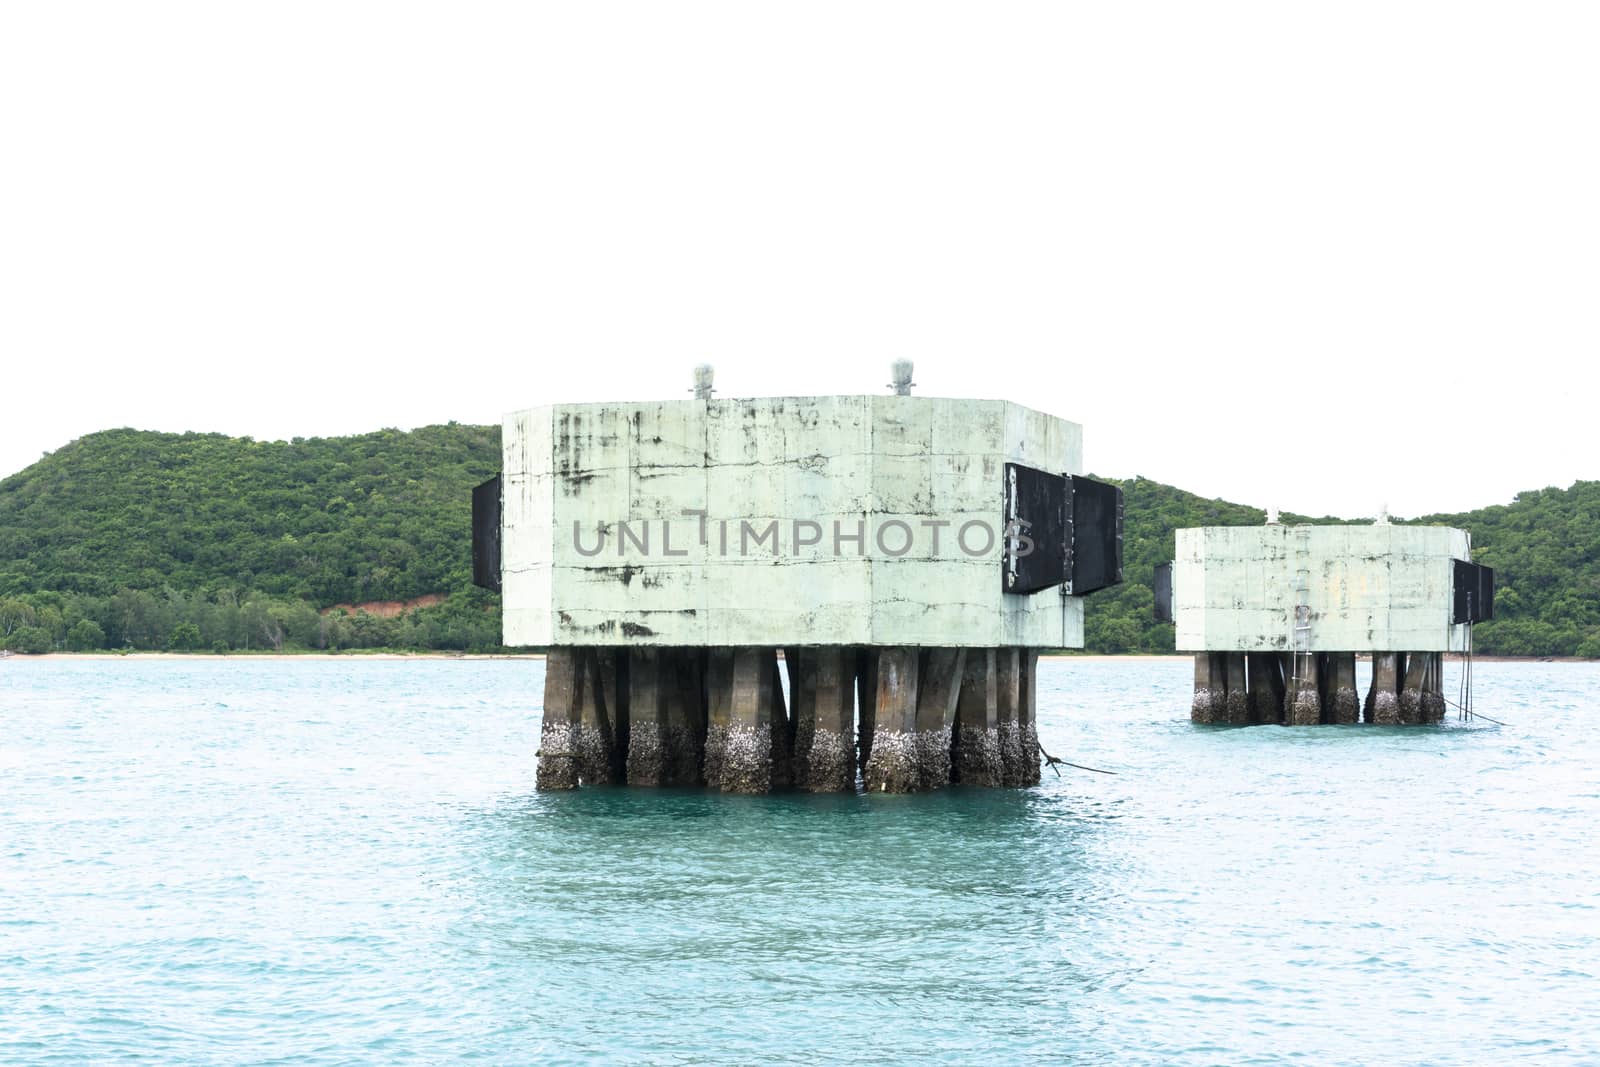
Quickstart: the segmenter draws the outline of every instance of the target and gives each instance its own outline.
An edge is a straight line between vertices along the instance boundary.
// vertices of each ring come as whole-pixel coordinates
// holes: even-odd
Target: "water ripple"
[[[1574,1064],[1600,1061],[1591,1001],[1600,949],[1595,725],[1600,667],[1565,664],[1479,664],[1474,681],[1485,710],[1513,726],[1452,723],[1434,730],[1199,728],[1188,725],[1186,663],[1047,661],[1041,666],[1041,736],[1050,752],[1119,774],[1068,773],[1026,793],[955,790],[929,796],[725,797],[687,790],[532,791],[542,667],[538,662],[117,661],[7,660],[0,668],[0,1018],[0,1061],[29,1063],[146,1062],[829,1063],[1478,1063],[1525,1059]]]

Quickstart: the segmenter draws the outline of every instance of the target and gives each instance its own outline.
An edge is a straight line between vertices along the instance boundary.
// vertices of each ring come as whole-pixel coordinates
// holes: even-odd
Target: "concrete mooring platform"
[[[1442,691],[1444,653],[1469,650],[1473,623],[1493,616],[1493,570],[1472,563],[1469,534],[1457,529],[1392,524],[1383,519],[1373,525],[1217,527],[1176,530],[1176,560],[1156,578],[1156,617],[1174,623],[1177,649],[1196,654],[1191,719],[1197,723],[1312,725],[1370,723],[1399,726],[1442,722],[1448,702]],[[1364,699],[1356,690],[1357,653],[1371,653],[1373,678]]]
[[[696,368],[694,399],[546,406],[510,414],[503,425],[503,474],[474,492],[474,581],[502,592],[504,643],[549,650],[537,781],[541,790],[605,784],[697,786],[744,794],[780,790],[910,792],[950,785],[1023,786],[1038,782],[1037,665],[1039,650],[1082,647],[1084,596],[1122,580],[1121,489],[1083,476],[1081,426],[1008,401],[911,397],[911,365],[896,361],[891,395],[716,399],[709,367]]]

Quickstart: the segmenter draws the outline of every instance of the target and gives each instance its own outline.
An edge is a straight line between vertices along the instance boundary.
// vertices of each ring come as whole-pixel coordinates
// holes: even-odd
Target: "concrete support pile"
[[[856,655],[851,649],[824,648],[801,651],[809,680],[804,692],[812,705],[810,739],[805,749],[803,766],[799,750],[801,731],[797,726],[796,786],[814,792],[850,792],[854,790],[857,771],[854,739]]]
[[[997,651],[997,724],[1002,774],[1001,785],[1011,787],[1024,785],[1025,763],[1028,757],[1023,748],[1020,706],[1022,697],[1021,658],[1015,648],[1003,648]]]
[[[1021,785],[1038,785],[1041,779],[1041,755],[1037,727],[1037,674],[1038,652],[1032,649],[1020,649],[1019,685],[1021,692],[1019,699],[1019,719],[1021,726],[1021,741],[1023,756]]]
[[[679,650],[669,659],[663,681],[667,689],[668,721],[672,758],[671,780],[673,784],[694,785],[701,784],[704,743],[707,730],[707,709],[704,694],[705,655],[699,650]]]
[[[988,787],[1000,786],[1004,782],[998,730],[998,670],[996,649],[967,650],[957,706],[956,721],[952,747],[952,780],[960,784]]]
[[[586,785],[608,784],[623,781],[623,755],[628,737],[626,679],[626,665],[619,667],[618,656],[609,650],[559,649],[547,658],[542,730],[538,759],[538,789],[561,790]]]
[[[1428,658],[1428,667],[1425,675],[1422,696],[1422,710],[1423,722],[1430,724],[1442,723],[1446,715],[1447,703],[1443,693],[1443,654],[1437,652],[1420,654]]]
[[[1372,656],[1372,680],[1364,706],[1364,715],[1367,722],[1379,725],[1395,725],[1399,723],[1399,683],[1401,672],[1402,654],[1390,652],[1374,652]]]
[[[626,763],[626,779],[631,784],[662,786],[699,784],[706,729],[701,689],[700,657],[692,650],[633,649],[628,654],[629,694],[629,741]]]
[[[921,650],[903,647],[881,649],[877,658],[877,689],[874,704],[875,719],[870,752],[863,771],[865,787],[869,792],[908,792],[939,788],[950,783],[952,739],[967,650],[934,648]]]
[[[740,648],[733,651],[729,707],[729,721],[722,753],[720,780],[706,784],[732,793],[764,793],[789,787],[792,779],[790,728],[774,650],[762,648]]]
[[[1251,721],[1250,696],[1245,653],[1200,653],[1195,655],[1195,682],[1191,713],[1192,721],[1198,723],[1229,723],[1242,725]]]
[[[911,648],[885,648],[878,655],[877,685],[874,726],[870,742],[870,752],[862,774],[868,792],[911,792],[918,787],[914,734],[920,663],[917,651]]]
[[[582,677],[576,746],[579,776],[582,784],[610,784],[624,780],[625,741],[619,748],[618,733],[625,733],[627,699],[618,689],[618,655],[610,650],[579,650],[578,671]],[[620,678],[626,679],[625,665]]]
[[[1397,713],[1394,721],[1403,726],[1424,723],[1431,725],[1445,721],[1445,653],[1397,653],[1395,672],[1398,682]]]
[[[1195,723],[1284,723],[1296,725],[1375,723],[1379,725],[1434,724],[1444,721],[1447,705],[1443,692],[1443,653],[1433,652],[1405,653],[1373,652],[1372,682],[1363,702],[1356,685],[1356,654],[1352,652],[1317,653],[1196,653],[1195,678],[1191,717]],[[1243,695],[1243,711],[1233,695]]]
[[[933,648],[921,652],[919,671],[919,688],[915,720],[915,748],[919,790],[938,789],[950,784],[952,741],[966,653],[964,649]]]
[[[1355,724],[1360,721],[1361,701],[1357,693],[1355,668],[1356,658],[1354,653],[1327,653],[1323,656],[1325,664],[1325,680],[1324,721],[1333,724]]]
[[[1422,691],[1427,671],[1428,655],[1419,653],[1407,653],[1404,657],[1404,665],[1401,675],[1399,698],[1399,724],[1404,725],[1420,724],[1423,720],[1422,703]]]
[[[1286,696],[1286,720],[1289,725],[1316,725],[1321,722],[1322,708],[1321,657],[1314,653],[1297,653],[1293,654]]]
[[[542,726],[537,759],[537,788],[541,790],[573,790],[579,786],[578,742],[582,673],[578,668],[581,656],[580,650],[563,648],[551,651],[546,660]]]
[[[863,776],[870,756],[876,728],[876,712],[880,654],[880,650],[875,648],[861,649],[858,655],[856,685],[859,714],[857,757],[857,769]]]
[[[788,677],[789,711],[788,722],[791,741],[791,776],[794,783],[801,788],[809,773],[809,767],[816,729],[816,661],[814,650],[789,647],[784,650],[784,667]]]
[[[729,648],[717,648],[708,650],[706,670],[707,732],[702,765],[702,775],[705,782],[713,787],[720,788],[733,718],[732,710],[734,650]]]
[[[781,668],[774,648],[555,648],[548,653],[537,783],[540,790],[572,789],[582,785],[702,786],[734,793],[764,793],[792,788],[816,792],[853,792],[859,773],[868,792],[908,792],[936,789],[952,783],[980,786],[1019,786],[1039,783],[1036,652],[1024,649],[806,647],[785,649]]]
[[[1223,721],[1226,712],[1218,708],[1225,708],[1226,680],[1225,669],[1219,673],[1217,669],[1218,655],[1206,652],[1194,654],[1194,685],[1191,709],[1191,721],[1198,724],[1208,724]]]
[[[1284,675],[1278,655],[1274,653],[1250,653],[1247,658],[1248,693],[1247,702],[1249,721],[1254,724],[1278,724],[1283,722],[1284,690]]]
[[[1246,675],[1246,656],[1242,653],[1228,653],[1223,656],[1223,675],[1226,687],[1224,699],[1225,722],[1241,726],[1249,721]]]

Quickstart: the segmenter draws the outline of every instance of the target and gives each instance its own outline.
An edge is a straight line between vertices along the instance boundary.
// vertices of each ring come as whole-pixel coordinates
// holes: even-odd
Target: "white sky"
[[[685,396],[694,362],[715,362],[721,396],[880,392],[892,357],[915,358],[921,394],[1008,397],[1084,423],[1088,469],[1111,476],[1145,475],[1211,496],[1317,514],[1414,514],[1508,501],[1516,491],[1600,476],[1593,438],[1600,304],[1600,8],[1591,3],[762,4],[50,3],[0,6],[0,475],[82,434],[118,425],[282,437],[497,419],[503,410],[554,401]]]

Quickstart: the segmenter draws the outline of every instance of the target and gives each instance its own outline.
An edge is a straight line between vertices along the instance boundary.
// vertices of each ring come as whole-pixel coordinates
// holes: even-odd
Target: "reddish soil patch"
[[[376,601],[357,604],[337,604],[322,611],[324,615],[344,611],[351,614],[363,611],[371,616],[390,618],[398,617],[418,609],[435,606],[446,601],[446,594],[435,593],[424,595],[407,601]]]

